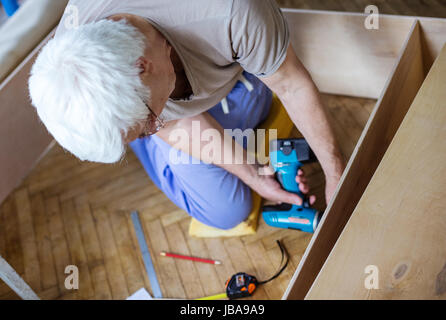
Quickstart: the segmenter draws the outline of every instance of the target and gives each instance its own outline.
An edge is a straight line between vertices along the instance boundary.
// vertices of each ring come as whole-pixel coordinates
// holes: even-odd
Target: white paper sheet
[[[149,294],[145,288],[142,288],[140,289],[128,298],[125,300],[152,300],[152,298],[150,294]]]

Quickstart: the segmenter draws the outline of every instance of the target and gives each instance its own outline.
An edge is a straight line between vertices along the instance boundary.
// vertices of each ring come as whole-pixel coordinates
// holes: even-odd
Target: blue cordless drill
[[[270,206],[264,206],[262,214],[264,219],[267,224],[273,227],[293,229],[311,233],[315,231],[321,217],[320,213],[316,210],[310,207],[308,200],[300,190],[299,185],[295,180],[299,169],[305,164],[317,161],[316,157],[305,139],[279,139],[270,141],[270,160],[276,174],[276,177],[286,191],[298,194],[304,200],[301,206],[284,203],[280,205]]]

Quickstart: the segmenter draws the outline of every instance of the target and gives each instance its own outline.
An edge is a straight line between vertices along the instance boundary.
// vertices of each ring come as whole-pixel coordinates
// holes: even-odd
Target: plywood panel
[[[446,29],[446,19],[421,18],[423,19],[419,19],[421,27],[422,32],[422,36],[424,48],[424,53],[425,69],[428,71],[432,65],[442,48],[445,41]],[[444,6],[444,10],[446,10],[446,6]]]
[[[369,0],[352,0],[344,1],[322,0],[276,0],[281,7],[288,8],[322,10],[330,10],[354,12],[363,12],[368,5],[373,4],[378,6],[381,14],[404,15],[413,15],[428,17],[446,17],[446,7],[443,0],[431,0],[427,1],[423,0],[376,0],[372,2]]]
[[[446,186],[446,45],[441,53],[416,97],[409,111],[343,233],[308,295],[309,299],[446,299]],[[365,275],[364,270],[369,265],[375,265],[379,270],[377,283],[380,289],[370,291],[364,286]]]
[[[381,16],[379,30],[367,30],[364,25],[366,16],[362,14],[350,14],[335,12],[324,12],[284,9],[284,14],[290,26],[292,43],[297,55],[310,72],[318,87],[323,92],[334,94],[374,98],[379,98],[397,60],[414,21],[414,18],[407,18],[387,16]]]
[[[308,291],[348,220],[384,154],[415,96],[425,78],[419,25],[417,21],[412,28],[410,36],[403,49],[397,64],[382,96],[379,100],[362,134],[344,173],[334,197],[328,206],[319,226],[308,247],[284,296],[287,299],[303,299]]]
[[[0,138],[0,204],[14,188],[18,186],[25,176],[30,172],[52,141],[52,139],[38,119],[37,114],[30,103],[27,83],[30,71],[36,54],[41,47],[40,45],[28,57],[4,82],[0,84]]]

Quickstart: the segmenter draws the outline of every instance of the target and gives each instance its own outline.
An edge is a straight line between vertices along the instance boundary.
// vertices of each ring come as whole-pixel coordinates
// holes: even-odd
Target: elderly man
[[[331,198],[344,168],[344,164],[325,110],[320,100],[317,89],[310,76],[296,56],[291,45],[288,26],[274,0],[131,0],[127,1],[109,0],[71,0],[54,38],[45,46],[33,67],[29,84],[32,101],[41,119],[49,131],[62,146],[82,160],[110,163],[119,161],[125,153],[125,145],[129,143],[153,181],[175,203],[195,218],[208,225],[223,229],[232,228],[245,219],[251,210],[251,189],[270,201],[301,204],[301,200],[297,195],[285,192],[272,175],[260,175],[258,165],[237,161],[235,149],[244,147],[237,144],[222,143],[219,153],[231,156],[233,161],[215,161],[214,157],[200,151],[205,144],[201,141],[198,148],[190,149],[195,123],[199,123],[201,132],[210,129],[224,136],[224,129],[253,129],[267,117],[272,97],[271,89],[280,98],[292,120],[313,148],[325,172],[327,201]],[[190,141],[176,145],[174,150],[194,161],[187,163],[172,161],[172,134],[177,128],[188,134]],[[304,193],[308,193],[308,184],[302,171],[297,178]],[[310,203],[314,202],[316,197],[310,196]]]

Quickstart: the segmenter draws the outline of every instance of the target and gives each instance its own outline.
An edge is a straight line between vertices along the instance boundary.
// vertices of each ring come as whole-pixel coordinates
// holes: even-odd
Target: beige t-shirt
[[[162,115],[168,121],[193,116],[208,110],[225,98],[235,85],[244,70],[259,77],[269,76],[277,70],[285,59],[290,40],[288,26],[275,0],[109,0],[71,0],[56,32],[56,37],[62,35],[72,23],[74,15],[78,15],[80,25],[97,21],[119,13],[132,14],[147,18],[167,39],[177,52],[184,66],[186,74],[192,88],[193,93],[188,99],[180,100],[169,99]]]

